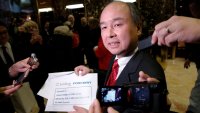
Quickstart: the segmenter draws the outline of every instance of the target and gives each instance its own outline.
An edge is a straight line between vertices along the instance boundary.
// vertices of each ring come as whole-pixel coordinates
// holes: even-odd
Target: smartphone
[[[20,76],[19,74],[19,76],[15,81],[14,85],[21,84],[28,75],[29,73],[29,69],[23,73],[22,72]],[[32,53],[30,58],[29,59],[27,63],[28,64],[31,66],[37,64],[38,62],[38,58],[37,58],[35,53]]]
[[[155,83],[150,83],[145,82],[141,83],[127,84],[123,86],[107,86],[99,87],[97,91],[97,98],[102,106],[130,106],[137,109],[150,109],[151,106],[153,106],[153,102],[155,102],[154,95],[160,94],[159,87],[159,85]]]
[[[105,86],[103,87],[99,87],[98,90],[97,94],[97,98],[102,106],[106,106],[119,105],[124,106],[127,101],[127,91],[125,87],[119,86]]]

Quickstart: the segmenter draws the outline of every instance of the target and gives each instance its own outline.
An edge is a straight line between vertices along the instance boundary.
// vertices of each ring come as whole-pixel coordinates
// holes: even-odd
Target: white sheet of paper
[[[76,73],[70,72],[66,73],[53,73],[49,74],[49,78],[46,82],[48,83],[44,86],[47,88],[44,88],[43,92],[46,91],[48,91],[44,93],[47,94],[44,96],[48,98],[48,99],[45,111],[56,111],[65,112],[74,111],[73,107],[74,105],[77,106],[83,107],[87,109],[89,109],[89,107],[92,102],[96,97],[97,85],[97,74],[95,73],[91,73],[84,76],[78,76],[74,74]]]
[[[49,95],[49,92],[51,92],[51,79],[53,79],[59,77],[66,77],[67,75],[71,75],[71,74],[75,72],[73,71],[68,71],[66,72],[60,72],[50,73],[49,72],[48,77],[44,84],[37,94],[40,96],[44,97],[44,98],[48,99]]]

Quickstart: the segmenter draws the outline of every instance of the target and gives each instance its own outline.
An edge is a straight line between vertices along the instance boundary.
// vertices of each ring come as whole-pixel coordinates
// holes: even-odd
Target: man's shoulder
[[[140,59],[144,62],[149,61],[147,63],[151,64],[151,63],[155,64],[159,64],[157,60],[148,52],[144,51],[138,51],[137,55],[138,53],[137,57],[139,57],[139,59]]]

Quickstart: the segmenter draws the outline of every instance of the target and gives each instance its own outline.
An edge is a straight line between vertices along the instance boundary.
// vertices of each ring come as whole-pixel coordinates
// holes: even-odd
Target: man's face
[[[118,58],[125,56],[127,53],[135,49],[136,44],[138,39],[139,31],[134,23],[133,23],[129,9],[127,5],[123,3],[119,2],[116,2],[109,4],[103,11],[101,15],[100,20],[101,34],[104,45],[111,53],[118,56]]]
[[[86,26],[87,24],[87,19],[84,17],[82,17],[81,20],[81,24],[82,26]]]
[[[8,42],[9,41],[9,37],[8,32],[6,27],[2,26],[0,26],[0,43],[1,45],[5,45],[7,41]]]
[[[69,15],[68,17],[68,21],[71,21],[69,22],[74,23],[75,19],[73,15]]]

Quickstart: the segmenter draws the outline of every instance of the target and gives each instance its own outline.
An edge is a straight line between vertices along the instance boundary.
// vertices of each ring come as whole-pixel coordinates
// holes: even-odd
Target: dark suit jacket
[[[8,72],[9,66],[8,65],[4,63],[3,59],[0,57],[0,86],[12,85],[10,84],[12,84],[12,80],[15,79],[10,77]],[[15,46],[13,45],[11,45],[12,50],[14,58],[16,62],[19,60],[18,56],[16,52],[18,50],[15,50]]]
[[[6,64],[4,62],[0,56],[0,87],[4,86],[11,85],[13,81],[16,78],[11,78],[8,72],[9,66]],[[10,98],[9,96],[7,97],[5,97],[2,93],[0,96],[0,113],[14,113],[15,111]],[[11,45],[13,54],[14,56],[15,61],[17,62],[18,60],[18,55],[15,53],[17,50],[16,51],[14,45]],[[8,108],[10,109],[7,109]]]
[[[116,82],[116,86],[121,86],[125,84],[132,83],[138,83],[139,71],[144,71],[144,72],[152,77],[156,78],[160,81],[161,89],[161,90],[166,91],[167,91],[166,81],[164,71],[160,65],[155,59],[151,57],[152,56],[144,51],[137,51],[136,53],[130,60],[122,71],[119,77]],[[112,65],[114,61],[115,56],[114,56],[111,61],[104,84],[106,84],[106,83],[108,79],[112,69]],[[130,111],[129,113],[133,113],[133,111],[127,110],[128,109],[123,107],[117,106],[115,107],[113,107],[121,113],[125,112],[128,113],[128,112],[126,111]]]
[[[0,69],[1,67],[0,74],[0,86],[3,86],[12,84],[12,81],[8,73],[8,68],[9,68],[3,61],[1,57],[0,58]]]

